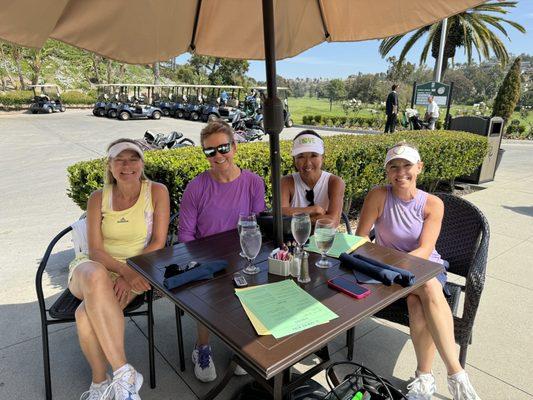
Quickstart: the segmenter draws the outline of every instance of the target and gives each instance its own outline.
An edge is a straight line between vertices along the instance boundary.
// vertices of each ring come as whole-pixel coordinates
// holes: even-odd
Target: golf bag
[[[326,371],[326,379],[331,391],[322,400],[353,400],[359,391],[364,397],[367,392],[370,396],[371,400],[407,400],[407,398],[387,380],[381,377],[371,370],[363,365],[352,362],[339,362],[331,365]],[[353,371],[345,377],[343,382],[334,388],[329,375],[330,370],[341,365],[347,365],[355,367]]]

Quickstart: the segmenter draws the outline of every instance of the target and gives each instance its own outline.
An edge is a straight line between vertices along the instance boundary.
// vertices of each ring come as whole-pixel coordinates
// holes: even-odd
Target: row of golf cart
[[[49,114],[56,112],[66,112],[66,107],[62,104],[60,96],[60,91],[58,86],[53,84],[44,84],[42,85],[30,85],[33,91],[34,97],[33,102],[30,106],[30,112],[34,114],[40,113]]]
[[[158,119],[163,115],[183,119],[206,122],[216,118],[220,118],[237,123],[245,123],[247,127],[262,126],[262,116],[261,99],[266,91],[265,87],[258,87],[247,90],[240,86],[190,85],[153,85],[113,84],[111,85],[97,85],[98,93],[98,100],[93,109],[93,115],[101,117],[117,118],[123,120],[142,118]],[[287,94],[287,88],[279,88],[279,94],[284,102],[285,125],[289,127],[293,125],[288,105]]]

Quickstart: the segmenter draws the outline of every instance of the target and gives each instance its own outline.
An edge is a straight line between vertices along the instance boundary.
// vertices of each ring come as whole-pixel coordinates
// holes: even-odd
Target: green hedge
[[[66,91],[61,94],[61,99],[64,104],[68,105],[72,104],[74,105],[89,104],[94,104],[96,101],[95,97],[78,91]]]
[[[353,127],[365,127],[382,129],[385,123],[385,118],[379,115],[368,117],[370,116],[339,116],[323,114],[316,115],[305,115],[301,118],[304,125],[322,126]]]
[[[449,180],[472,171],[481,163],[488,149],[486,137],[467,133],[450,131],[416,132],[409,131],[387,135],[340,135],[325,137],[326,154],[324,169],[342,177],[346,183],[346,199],[362,199],[371,188],[384,182],[385,174],[382,166],[387,148],[404,139],[418,145],[425,167],[419,182],[426,187],[440,180]],[[162,151],[150,151],[145,154],[146,163],[145,172],[150,179],[166,184],[170,192],[172,212],[178,211],[182,194],[188,182],[210,166],[198,146]],[[103,159],[80,162],[68,167],[68,177],[70,184],[68,196],[85,211],[88,198],[91,192],[102,187],[104,167]],[[236,162],[241,168],[250,169],[264,178],[267,185],[267,198],[271,200],[269,153],[268,143],[248,143],[239,146]],[[291,141],[280,141],[282,160],[281,170],[284,175],[293,172],[292,159],[290,155]]]
[[[0,93],[0,104],[7,106],[16,106],[29,104],[33,102],[34,95],[32,91],[14,90],[16,91],[12,91]]]
[[[33,91],[29,90],[30,91],[13,90],[15,91],[4,92],[0,93],[0,104],[7,106],[24,106],[33,103],[34,96]],[[61,93],[62,104],[71,105],[92,104],[96,102],[96,97],[94,93],[85,94],[79,91],[68,91]]]

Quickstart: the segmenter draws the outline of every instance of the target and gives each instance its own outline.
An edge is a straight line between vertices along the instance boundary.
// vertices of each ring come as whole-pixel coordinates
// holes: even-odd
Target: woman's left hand
[[[114,286],[114,291],[120,306],[122,310],[126,307],[132,287],[123,277],[119,276],[115,281]]]

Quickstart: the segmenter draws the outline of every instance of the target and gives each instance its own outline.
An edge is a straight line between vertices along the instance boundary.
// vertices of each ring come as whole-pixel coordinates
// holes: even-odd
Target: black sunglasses
[[[314,193],[313,189],[309,189],[311,190],[306,190],[306,194],[305,197],[308,202],[309,202],[309,206],[314,206]]]
[[[200,264],[194,261],[192,261],[187,264],[183,266],[181,266],[177,264],[172,264],[165,266],[165,269],[164,278],[169,278],[173,276],[177,275],[190,270],[200,265]]]
[[[209,158],[215,156],[217,152],[221,154],[226,154],[230,152],[232,143],[230,142],[228,143],[222,144],[216,147],[213,147],[203,148],[203,152],[205,156]]]

